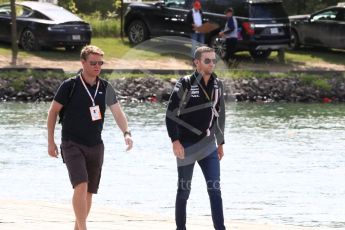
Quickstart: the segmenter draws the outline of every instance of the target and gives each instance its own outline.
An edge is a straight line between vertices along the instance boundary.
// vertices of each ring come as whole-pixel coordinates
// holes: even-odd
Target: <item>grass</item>
[[[27,79],[28,77],[39,78],[50,78],[48,77],[55,78],[60,78],[62,79],[67,78],[72,76],[73,74],[57,72],[49,71],[44,72],[44,74],[42,74],[42,71],[32,70],[28,69],[30,70],[22,71],[17,71],[13,70],[9,71],[0,71],[0,78],[3,79],[18,79],[22,81]]]
[[[216,71],[216,74],[221,77],[224,78],[238,79],[251,78],[255,77],[256,78],[266,78],[275,77],[282,78],[291,76],[292,75],[287,72],[285,74],[284,72],[280,73],[272,73],[261,71],[261,72],[245,70],[233,70],[229,71]]]
[[[92,44],[97,46],[101,48],[101,49],[105,51],[106,58],[123,58],[130,59],[128,58],[143,59],[147,59],[154,60],[158,59],[162,57],[160,54],[150,51],[148,51],[140,49],[136,49],[132,47],[127,39],[122,40],[118,38],[95,38],[92,40]]]
[[[160,54],[150,51],[139,49],[133,49],[127,40],[122,41],[121,39],[117,38],[103,38],[97,37],[92,39],[91,43],[99,47],[105,51],[105,59],[116,58],[121,58],[126,57],[126,58],[145,59],[154,60],[158,59],[162,57]],[[56,60],[79,60],[79,52],[66,52],[64,48],[57,48],[55,49],[45,49],[38,52],[29,52],[19,49],[18,57],[23,58],[28,58],[32,56],[40,57],[45,59]],[[0,43],[0,55],[7,56],[11,56],[11,48],[10,44]]]
[[[224,78],[238,79],[261,78],[270,78],[274,77],[277,78],[296,77],[301,79],[302,83],[308,85],[312,85],[318,88],[327,89],[328,81],[329,77],[321,75],[314,74],[296,73],[280,73],[272,74],[268,72],[262,72],[242,70],[236,70],[232,71],[216,72],[219,77]],[[28,70],[26,71],[8,71],[0,72],[0,79],[13,79],[20,82],[25,80],[29,77],[40,78],[49,78],[47,77],[64,79],[75,75],[72,73],[64,73],[49,71],[42,73],[42,71],[32,70]],[[115,72],[111,73],[105,73],[101,76],[106,79],[131,78],[136,78],[153,77],[161,79],[169,80],[169,79],[182,77],[182,75],[174,74],[133,73],[124,73]]]
[[[120,20],[118,19],[112,18],[101,20],[97,18],[89,16],[83,16],[83,19],[87,22],[91,24],[92,28],[92,33],[94,37],[120,37],[120,30],[121,32],[120,24]]]
[[[303,85],[307,85],[319,90],[323,90],[326,92],[330,92],[333,86],[328,82],[329,76],[325,76],[316,74],[296,73],[287,73],[289,72],[279,73],[262,72],[243,70],[233,70],[231,71],[218,71],[217,73],[219,77],[225,78],[229,78],[235,80],[241,79],[256,78],[269,78],[273,77],[280,78],[295,77],[299,78]],[[47,77],[65,79],[73,76],[73,73],[64,73],[49,71],[42,73],[42,71],[28,70],[26,71],[8,71],[0,72],[0,79],[6,79],[10,81],[9,87],[13,87],[17,91],[21,91],[25,86],[25,82],[30,76],[37,79],[44,78],[49,78]],[[110,74],[106,73],[102,74],[102,77],[109,80],[113,79],[126,78],[136,78],[153,77],[158,78],[163,80],[176,79],[183,77],[176,74],[163,74],[131,73],[117,73],[115,72]],[[340,81],[343,78],[339,78]]]
[[[53,78],[58,78],[65,79],[72,76],[74,74],[61,73],[53,72],[49,71],[42,74],[42,71],[37,71],[29,70],[27,71],[12,71],[0,72],[0,79],[5,79],[9,80],[9,87],[13,87],[17,91],[23,90],[25,86],[25,82],[29,77],[33,77],[37,79],[50,77]],[[319,90],[323,90],[327,92],[331,92],[332,86],[328,81],[328,77],[320,75],[312,74],[296,74],[282,73],[274,76],[277,77],[288,77],[295,76],[300,79],[302,84],[307,85]],[[226,73],[221,75],[223,78],[242,79],[255,77],[260,78],[273,77],[268,73],[260,73],[258,76],[258,73],[254,71],[244,71],[239,70],[230,74]],[[102,77],[109,80],[113,79],[126,78],[141,78],[148,77],[148,75],[144,73],[137,74],[127,73],[113,73],[109,74],[103,74]],[[171,74],[167,74],[163,75],[159,74],[150,74],[150,77],[158,78],[164,80],[168,80],[173,78],[177,79],[182,76]]]
[[[324,90],[328,92],[331,91],[332,87],[332,86],[328,81],[328,77],[317,75],[310,75],[302,74],[301,73],[300,78],[303,84],[312,86],[320,90]]]
[[[345,63],[344,61],[345,51],[338,50],[316,49],[307,48],[303,48],[296,51],[288,51],[286,54],[286,61],[289,63],[295,62],[299,62],[303,63],[310,62],[314,63],[325,62],[342,65],[344,65]]]
[[[24,89],[25,85],[25,81],[30,77],[32,77],[36,79],[52,77],[50,78],[59,78],[63,79],[73,76],[70,74],[53,72],[51,71],[44,72],[42,75],[42,71],[38,71],[28,70],[26,71],[12,71],[0,72],[0,79],[6,79],[10,80],[10,82],[9,87],[13,87],[16,91],[20,91]]]

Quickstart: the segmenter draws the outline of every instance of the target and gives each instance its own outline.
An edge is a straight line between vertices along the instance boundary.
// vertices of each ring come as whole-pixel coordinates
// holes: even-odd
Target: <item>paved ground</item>
[[[41,230],[45,229],[54,230],[58,230],[73,229],[74,221],[72,207],[68,204],[62,204],[37,201],[0,200],[0,230],[16,230],[20,229],[31,230]],[[155,214],[149,214],[137,213],[120,210],[114,210],[107,207],[93,207],[89,218],[88,229],[107,230],[163,230],[174,229],[174,222],[172,218]],[[228,222],[226,224],[228,230],[327,230],[323,228],[312,228],[276,225],[250,223]],[[192,217],[188,219],[188,230],[208,230],[213,229],[210,217]]]
[[[233,68],[247,70],[262,70],[282,72],[289,71],[296,71],[300,70],[304,71],[308,70],[315,71],[323,71],[327,70],[338,71],[345,71],[345,65],[326,63],[328,62],[319,62],[295,63],[281,64],[276,61],[270,60],[266,62],[254,62],[248,58],[244,57],[239,57],[238,60],[230,67]],[[167,57],[165,57],[159,60],[137,60],[132,58],[130,59],[113,59],[107,60],[103,68],[108,69],[170,69],[174,70],[183,69],[192,69],[191,62]],[[78,71],[80,68],[80,63],[78,60],[74,61],[65,61],[49,59],[45,59],[40,57],[32,57],[28,58],[18,58],[18,67],[31,68],[61,68],[67,71]],[[12,67],[10,64],[10,57],[0,55],[0,68],[8,67]]]

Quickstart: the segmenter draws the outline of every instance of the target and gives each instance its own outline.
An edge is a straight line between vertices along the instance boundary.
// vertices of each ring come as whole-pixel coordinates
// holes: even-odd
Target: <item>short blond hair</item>
[[[103,57],[104,53],[99,47],[92,45],[88,45],[86,46],[82,49],[80,54],[80,58],[84,60],[88,60],[87,59],[90,54],[94,54],[99,55]]]

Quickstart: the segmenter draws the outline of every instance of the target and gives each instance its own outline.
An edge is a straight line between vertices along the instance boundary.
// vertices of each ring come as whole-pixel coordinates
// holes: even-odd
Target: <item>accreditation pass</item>
[[[97,104],[96,106],[92,106],[91,105],[90,110],[92,121],[96,121],[102,119],[102,118],[99,106]]]

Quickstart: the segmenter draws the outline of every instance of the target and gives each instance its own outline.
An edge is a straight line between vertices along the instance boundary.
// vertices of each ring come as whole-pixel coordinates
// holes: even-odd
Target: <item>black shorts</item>
[[[63,160],[67,167],[69,175],[70,180],[73,188],[79,184],[84,182],[88,182],[88,192],[96,194],[97,193],[100,181],[103,162],[104,156],[104,147],[103,143],[90,147],[84,145],[78,144],[72,141],[62,141],[61,146],[61,153]]]

